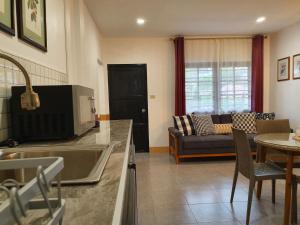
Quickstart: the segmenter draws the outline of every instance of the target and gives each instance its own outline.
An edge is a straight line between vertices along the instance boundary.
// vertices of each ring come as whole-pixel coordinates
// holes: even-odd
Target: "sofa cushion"
[[[231,123],[227,124],[214,124],[215,128],[215,134],[231,134],[232,132],[232,130],[233,124]]]
[[[256,113],[256,120],[274,120],[275,118],[275,114],[274,112],[272,113]]]
[[[220,119],[220,115],[211,115],[212,120],[214,124],[220,124],[221,123]]]
[[[233,122],[233,127],[237,129],[239,129],[245,131],[247,134],[256,133],[256,113],[235,113],[237,114],[233,114],[232,118]]]
[[[174,125],[176,129],[177,129],[185,136],[191,135],[195,135],[196,134],[192,120],[191,116],[190,115],[186,115],[184,116],[173,116],[174,121]]]
[[[234,147],[233,139],[232,135],[209,135],[205,136],[192,136],[184,137],[183,140],[183,147],[186,149],[199,149],[204,148],[208,149],[212,148],[229,147]]]
[[[217,148],[215,149],[226,148],[233,148],[234,150],[234,146],[233,135],[231,134],[229,135],[218,135],[198,136],[189,136],[183,137],[183,149],[198,149],[200,154],[201,153],[201,149],[212,149]],[[254,141],[254,134],[248,134],[247,136],[251,147],[255,147],[256,145]]]
[[[213,125],[212,119],[210,115],[199,115],[194,114],[192,117],[193,122],[196,132],[197,136],[206,135],[214,134],[215,132],[214,123]]]
[[[232,115],[230,114],[222,114],[218,117],[220,117],[220,124],[227,124],[232,123]]]
[[[211,117],[214,124],[225,124],[232,123],[232,115],[230,114],[223,114],[219,115],[215,114],[212,114]],[[203,115],[203,113],[199,112],[193,112],[192,115]],[[209,115],[208,113],[207,115]]]

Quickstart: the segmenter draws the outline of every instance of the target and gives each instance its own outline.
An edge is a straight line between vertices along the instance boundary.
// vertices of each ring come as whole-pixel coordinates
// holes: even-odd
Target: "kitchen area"
[[[0,57],[12,62],[20,69],[25,77],[26,86],[12,86],[11,108],[11,122],[13,130],[11,138],[2,144],[0,151],[0,225],[19,224],[92,224],[136,224],[137,220],[136,177],[136,168],[134,159],[135,149],[132,134],[132,120],[96,121],[95,99],[93,89],[77,85],[32,86],[30,77],[24,67],[14,59],[7,55],[0,53]]]
[[[111,122],[105,122],[104,126],[107,126],[100,132],[106,132],[111,138],[112,142],[105,147],[100,145],[97,150],[90,150],[88,146],[81,146],[74,145],[67,150],[61,146],[58,146],[63,150],[55,152],[52,147],[19,147],[14,151],[2,149],[2,153],[1,160],[5,160],[24,159],[26,156],[31,158],[35,156],[42,157],[63,157],[68,163],[62,170],[61,189],[62,197],[65,201],[65,213],[63,216],[63,224],[134,224],[137,215],[135,210],[136,204],[136,195],[135,173],[133,157],[133,150],[134,146],[130,144],[131,139],[130,135],[131,129],[131,121],[113,121]],[[25,217],[20,214],[21,224],[50,224],[48,220],[52,219],[47,210],[29,210]],[[1,173],[0,177],[2,182],[13,177],[22,180],[28,178],[20,176],[23,169],[13,171],[16,176],[5,176]],[[4,202],[1,202],[0,211],[0,216],[7,206],[5,202],[10,199],[1,198]],[[31,181],[29,177],[26,183],[22,182],[20,192]],[[5,222],[1,217],[1,224],[14,224],[15,220]],[[96,158],[100,153],[105,154],[110,154],[105,157]],[[94,159],[97,163],[91,168],[85,168],[90,166]],[[49,198],[53,196],[52,190],[55,191],[55,184],[49,194]],[[33,175],[31,170],[25,175]],[[89,156],[93,160],[85,161]],[[28,202],[22,202],[25,208]],[[2,172],[3,167],[0,162],[0,168]],[[81,174],[82,176],[78,179],[75,177]],[[80,147],[81,151],[75,149]],[[82,150],[86,147],[89,150]],[[18,207],[16,211],[20,213]],[[83,176],[82,172],[86,173]]]
[[[0,0],[0,225],[19,224],[27,225],[82,224],[90,225],[99,224],[108,225],[137,224],[135,146],[133,140],[133,121],[125,118],[110,120],[100,120],[102,116],[109,118],[108,91],[106,69],[103,53],[103,45],[102,36],[87,8],[84,0],[41,0],[37,1],[25,0],[18,1]]]

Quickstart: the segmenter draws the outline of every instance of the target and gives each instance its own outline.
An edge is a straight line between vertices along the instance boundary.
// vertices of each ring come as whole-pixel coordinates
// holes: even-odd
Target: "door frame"
[[[146,77],[145,82],[145,95],[144,100],[146,107],[146,119],[147,117],[146,126],[146,136],[147,134],[146,147],[145,152],[149,152],[150,148],[149,141],[150,143],[149,132],[149,114],[148,95],[148,76],[147,65],[148,64],[144,63],[136,64],[107,64],[107,72],[108,86],[109,104],[109,111],[111,108],[111,97],[109,85],[109,72],[110,68],[115,67],[119,67],[119,68],[131,66],[140,66],[144,67]]]

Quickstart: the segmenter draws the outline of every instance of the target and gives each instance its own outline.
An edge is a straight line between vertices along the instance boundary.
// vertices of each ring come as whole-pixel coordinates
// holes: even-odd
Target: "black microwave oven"
[[[12,86],[11,109],[11,114],[12,136],[13,139],[20,142],[33,141],[42,141],[49,140],[70,139],[85,133],[95,126],[95,113],[94,90],[89,88],[77,85],[58,85],[56,86],[33,86],[34,91],[37,92],[40,98],[40,108],[32,111],[26,111],[21,108],[20,99],[21,94],[25,91],[25,86]]]

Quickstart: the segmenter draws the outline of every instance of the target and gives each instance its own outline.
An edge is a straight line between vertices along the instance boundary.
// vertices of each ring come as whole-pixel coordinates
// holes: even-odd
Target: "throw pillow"
[[[192,117],[194,125],[196,132],[197,135],[200,136],[208,135],[216,133],[215,132],[215,130],[214,125],[212,119],[210,115],[192,115]]]
[[[221,114],[220,117],[220,124],[227,124],[232,123],[232,114]]]
[[[190,115],[186,115],[182,116],[173,116],[174,122],[174,124],[175,128],[179,130],[184,136],[194,135],[196,134],[193,123],[192,119]]]
[[[272,113],[256,113],[256,120],[274,120],[275,118],[275,114],[274,112]]]
[[[256,133],[256,113],[237,113],[232,115],[233,125],[233,127],[237,129],[243,130],[246,132],[244,133],[251,134]]]
[[[218,134],[231,134],[232,132],[232,130],[233,124],[231,123],[227,124],[214,124],[215,128],[215,133]]]

